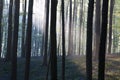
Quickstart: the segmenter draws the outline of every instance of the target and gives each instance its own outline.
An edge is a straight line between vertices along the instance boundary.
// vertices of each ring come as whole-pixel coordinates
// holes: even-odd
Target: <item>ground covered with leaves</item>
[[[86,74],[85,75],[86,70],[85,72],[86,67],[84,66],[86,66],[85,61],[86,63],[85,58],[85,56],[74,56],[72,57],[66,57],[66,63],[65,70],[66,68],[65,73],[66,73],[65,76],[66,80],[85,80]],[[107,56],[106,63],[106,72],[105,79],[108,80],[120,80],[120,56],[115,56],[111,55],[113,56]],[[48,67],[47,66],[43,66],[42,63],[43,62],[41,57],[35,57],[31,59],[30,74],[30,80],[46,80],[46,76],[48,71]],[[11,64],[10,62],[2,62],[4,61],[0,62],[0,80],[10,80]],[[18,59],[17,63],[18,61],[17,76],[18,80],[24,80],[25,63],[25,59],[21,58],[18,58]],[[96,60],[94,60],[93,63],[93,80],[97,80],[98,65],[98,61]],[[63,58],[59,57],[58,58],[58,66],[57,64],[58,70],[58,80],[63,80],[61,79],[62,77],[62,64],[61,59]],[[50,72],[49,70],[48,79],[50,79]]]

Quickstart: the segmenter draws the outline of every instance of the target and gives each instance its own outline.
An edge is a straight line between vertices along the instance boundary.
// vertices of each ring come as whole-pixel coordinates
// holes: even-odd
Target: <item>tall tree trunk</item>
[[[72,28],[73,30],[72,25],[72,0],[70,0],[70,10],[69,15],[70,13],[69,18],[69,34],[68,38],[69,36],[68,40],[69,38],[68,45],[68,55],[72,55],[73,54],[72,49],[73,49],[72,46],[73,48],[72,39],[73,37],[72,36],[73,32],[72,34]]]
[[[11,58],[11,54],[12,40],[12,34],[13,36],[12,32],[13,34],[12,29],[13,31],[12,22],[13,24],[12,20],[13,16],[12,12],[13,8],[12,10],[13,6],[13,0],[10,0],[9,8],[9,12],[8,23],[8,33],[7,46],[7,50],[6,57],[6,61],[9,61]]]
[[[29,0],[28,14],[28,20],[27,25],[26,38],[26,43],[25,41],[26,45],[26,51],[25,49],[26,53],[26,58],[25,71],[25,76],[24,80],[29,80],[30,66],[31,50],[31,42],[32,38],[31,40],[32,34],[32,21],[33,7],[33,0]]]
[[[18,36],[19,22],[19,10],[20,4],[20,0],[15,0],[15,4],[14,2],[15,6],[15,8],[14,13],[15,11],[14,16],[14,28],[13,37],[13,41],[12,44],[13,42],[12,47],[12,67],[11,80],[17,80],[17,50]]]
[[[79,16],[80,21],[79,34],[80,35],[79,38],[79,56],[81,52],[81,38],[82,34],[81,36],[82,31],[81,27],[82,28],[83,16],[83,0],[81,0],[80,9],[80,18]]]
[[[50,50],[51,54],[50,52],[51,56],[50,54],[51,60],[51,80],[57,80],[57,52],[56,54],[57,50],[56,52],[57,48],[56,50],[57,45],[56,36],[56,18],[57,4],[57,0],[51,0],[51,19],[50,32],[50,40],[51,42],[50,43],[51,47],[50,45],[51,49]]]
[[[103,0],[102,11],[102,20],[101,33],[100,42],[99,55],[99,59],[98,72],[98,80],[105,80],[105,62],[106,48],[106,43],[107,39],[106,41],[107,35],[107,28],[108,14],[108,6],[109,0]]]
[[[3,28],[2,23],[3,9],[3,4],[4,0],[0,0],[0,57],[1,59],[1,54],[2,42],[2,26]]]
[[[111,54],[111,50],[112,42],[112,22],[113,18],[112,20],[113,15],[113,11],[115,2],[115,0],[110,0],[110,10],[109,23],[109,39],[108,50],[108,54]]]
[[[46,18],[45,31],[45,38],[44,51],[44,56],[43,65],[47,65],[47,52],[48,48],[47,50],[48,46],[48,34],[49,22],[49,2],[51,1],[47,0],[46,1]]]
[[[64,0],[62,0],[61,6],[62,10],[61,8],[62,12],[62,80],[65,80],[65,57],[66,53],[65,48],[65,23],[64,19],[65,21],[64,14]]]
[[[25,57],[25,33],[26,21],[26,10],[27,0],[23,0],[23,11],[25,12],[23,12],[22,25],[22,39],[21,50],[22,48],[21,52],[21,56],[24,57]]]
[[[95,53],[94,58],[97,59],[98,59],[99,46],[100,42],[100,33],[101,29],[100,26],[101,28],[100,22],[101,24],[101,0],[96,0],[96,5],[95,18],[95,50],[94,55]]]
[[[93,19],[94,5],[94,0],[89,0],[88,9],[87,23],[87,38],[86,42],[87,40],[86,49],[86,66],[87,76],[87,80],[92,80],[92,37],[93,23]]]

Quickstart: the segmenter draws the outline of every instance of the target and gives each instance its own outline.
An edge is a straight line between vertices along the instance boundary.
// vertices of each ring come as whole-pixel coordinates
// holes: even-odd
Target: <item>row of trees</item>
[[[87,14],[87,10],[86,6],[87,2],[85,1],[79,1],[75,0],[74,3],[72,0],[71,4],[69,4],[70,2],[66,0],[65,3],[65,20],[66,22],[65,27],[66,25],[65,32],[66,36],[69,36],[64,40],[68,43],[65,44],[66,48],[67,55],[70,55],[67,53],[77,54],[78,56],[78,54],[82,55],[85,54],[85,49],[86,43],[85,38],[86,40],[86,35],[85,30],[86,32]],[[43,55],[44,52],[45,54],[49,50],[47,45],[49,42],[48,40],[50,35],[47,35],[50,33],[49,28],[49,17],[48,16],[50,15],[49,12],[51,13],[48,7],[50,6],[48,3],[48,6],[46,1],[45,3],[47,4],[45,5],[47,10],[45,11],[46,15],[46,20],[43,21],[45,21],[44,26],[48,26],[48,27],[43,27],[43,30],[38,29],[38,27],[37,26],[42,26],[42,24],[40,25],[33,24],[32,33],[32,54],[30,55],[34,56]],[[4,11],[8,12],[9,16],[6,15],[2,15],[5,16],[1,20],[3,23],[4,28],[0,28],[2,29],[1,32],[2,42],[1,47],[1,53],[3,57],[7,56],[9,60],[10,49],[11,50],[9,45],[11,45],[11,40],[7,40],[10,39],[12,36],[12,28],[7,26],[13,26],[13,22],[12,24],[13,18],[13,10],[14,6],[12,1],[10,1],[9,4],[10,4],[7,9],[4,9]],[[20,12],[19,34],[18,39],[18,56],[26,57],[25,56],[25,50],[24,50],[26,30],[26,24],[27,20],[26,19],[28,14],[27,7],[27,2],[28,1],[24,0],[20,2],[22,2],[21,8],[22,6],[22,12]],[[95,9],[94,7],[93,24],[93,34],[94,32],[93,39],[94,37],[93,43],[94,47],[93,48],[93,52],[95,56],[96,56],[99,50],[98,48],[99,46],[100,31],[101,15],[101,1],[96,1],[96,4],[94,5]],[[120,46],[117,44],[119,41],[119,37],[117,37],[117,34],[113,32],[113,36],[112,33],[112,18],[114,5],[115,1],[111,2],[109,23],[110,27],[109,29],[108,42],[108,48],[107,53],[117,52],[116,50],[116,46]],[[62,46],[61,45],[61,34],[62,28],[60,28],[61,24],[61,18],[63,17],[58,17],[57,21],[60,20],[57,25],[57,41],[58,39],[57,45],[58,51],[58,55],[61,55]],[[60,0],[58,3],[58,8],[59,10],[57,12],[59,16],[61,16],[60,7]],[[112,42],[112,36],[115,37]],[[3,8],[7,5],[2,5],[3,7]],[[8,25],[5,24],[8,22]],[[73,48],[71,47],[69,46],[73,46]],[[68,26],[72,25],[71,26],[71,27]],[[79,39],[76,38],[80,37],[79,38]],[[3,2],[5,3],[4,0]],[[5,18],[5,23],[4,21]],[[39,43],[42,42],[44,43]],[[2,9],[2,7],[0,8]],[[113,46],[113,50],[112,48]],[[80,26],[82,27],[79,27]],[[85,36],[82,36],[83,35]]]
[[[104,80],[105,62],[105,61],[106,49],[108,54],[112,54],[112,31],[113,11],[115,3],[115,0],[110,0],[110,6],[108,0],[99,0],[93,1],[95,0],[89,0],[89,4],[86,8],[87,2],[86,0],[63,0],[59,1],[55,0],[45,0],[45,17],[43,26],[44,26],[42,30],[38,30],[38,29],[34,23],[32,23],[33,18],[31,17],[35,14],[33,14],[33,5],[34,1],[32,0],[13,0],[7,1],[9,4],[8,11],[8,15],[6,19],[5,15],[3,18],[4,6],[5,0],[0,0],[0,53],[0,59],[5,58],[5,61],[10,61],[12,64],[12,71],[11,80],[16,80],[17,72],[17,57],[19,56],[26,59],[25,76],[25,80],[29,80],[30,61],[31,55],[43,56],[43,65],[49,66],[50,61],[51,73],[51,80],[57,80],[57,55],[61,55],[62,57],[62,80],[65,80],[65,59],[66,55],[70,56],[77,55],[86,55],[86,66],[87,80],[92,80],[92,57],[93,55],[95,59],[99,59],[99,69],[98,80]],[[20,10],[20,2],[22,2],[23,11],[21,13]],[[109,32],[109,38],[107,38],[107,29],[109,28],[108,34]],[[8,25],[4,24],[4,17],[7,24],[8,21]],[[108,16],[109,18],[109,27],[108,26],[107,28],[108,22]],[[57,16],[57,12],[60,17]],[[48,63],[48,58],[50,58],[50,59]],[[107,39],[109,43],[107,44]],[[6,48],[3,48],[3,44],[4,46]],[[57,24],[56,25],[57,21],[59,24]],[[108,49],[106,48],[108,45]],[[58,20],[59,19],[60,21],[58,22]],[[109,12],[109,17],[108,15]],[[21,53],[18,52],[20,51]],[[28,7],[27,6],[28,3]],[[28,8],[28,12],[27,9]]]

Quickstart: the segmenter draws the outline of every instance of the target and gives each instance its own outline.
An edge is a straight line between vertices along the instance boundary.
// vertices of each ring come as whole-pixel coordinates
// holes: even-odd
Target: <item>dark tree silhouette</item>
[[[15,0],[14,5],[15,3],[15,8],[14,13],[15,11],[14,16],[14,25],[13,36],[12,49],[12,67],[11,76],[11,80],[17,80],[17,50],[18,36],[19,22],[19,10],[20,4],[20,0]]]
[[[26,39],[26,50],[24,51],[26,51],[25,55],[26,53],[26,58],[25,71],[25,76],[24,80],[29,80],[30,66],[31,50],[31,43],[32,29],[32,20],[33,6],[33,0],[29,0],[29,4],[28,13],[28,19],[27,26]]]
[[[107,35],[107,28],[108,14],[108,6],[109,0],[103,0],[102,11],[102,20],[101,33],[100,42],[99,55],[99,61],[98,70],[99,68],[98,73],[98,80],[105,80],[105,62],[106,48],[106,43],[107,39],[106,41]]]
[[[51,18],[50,31],[50,46],[51,44],[50,49],[51,47],[50,51],[51,63],[51,80],[57,80],[57,52],[56,54],[57,50],[56,52],[57,48],[56,50],[57,45],[56,36],[56,18],[57,4],[57,0],[51,0]]]
[[[0,0],[0,57],[1,59],[1,54],[2,42],[2,21],[3,9],[3,1],[5,0]]]
[[[26,10],[27,4],[27,0],[23,0],[23,11],[25,12],[23,12],[22,25],[22,39],[21,50],[22,48],[21,55],[23,57],[25,57],[25,36],[26,24]]]
[[[10,0],[9,8],[9,12],[8,23],[8,33],[7,46],[7,50],[6,57],[6,61],[9,61],[11,57],[11,53],[12,41],[12,32],[13,34],[12,29],[13,29],[12,24],[13,23],[12,20],[13,16],[12,12],[13,8],[12,10],[13,6],[13,0]]]
[[[65,27],[64,14],[64,0],[62,0],[61,6],[62,10],[61,8],[62,12],[62,80],[65,80],[65,57],[66,53],[65,48]]]
[[[87,76],[87,80],[92,80],[92,31],[93,27],[92,29],[93,25],[93,19],[94,5],[94,0],[89,0],[88,9],[87,23],[87,38],[86,42],[87,40],[86,49],[86,68]]]

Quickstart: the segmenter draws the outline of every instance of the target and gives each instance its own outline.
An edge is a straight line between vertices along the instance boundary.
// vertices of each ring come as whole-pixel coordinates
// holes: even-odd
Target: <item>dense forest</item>
[[[119,20],[120,22],[120,0],[0,0],[0,80],[120,80],[120,26]]]

